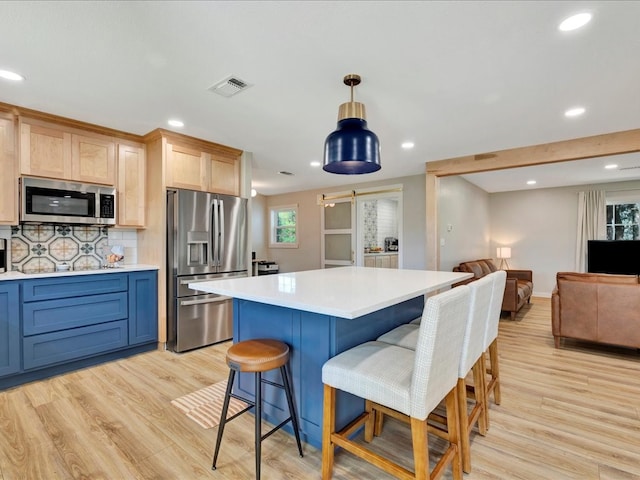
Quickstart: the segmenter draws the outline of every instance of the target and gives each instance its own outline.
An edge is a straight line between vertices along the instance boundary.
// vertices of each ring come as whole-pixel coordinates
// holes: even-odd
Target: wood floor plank
[[[73,393],[73,398],[119,450],[124,458],[132,463],[136,463],[154,455],[174,444],[167,432],[156,426],[151,419],[138,413],[111,389],[110,385],[96,379],[90,382],[86,381],[71,386]],[[146,439],[145,443],[140,441],[141,437]]]
[[[22,390],[13,390],[0,394],[0,470],[3,480],[14,479],[48,478],[55,479],[68,479],[73,478],[44,427],[40,421],[33,407]]]
[[[108,437],[74,399],[63,398],[37,407],[37,412],[60,455],[63,459],[69,473],[75,478],[105,479],[118,478],[136,478],[136,470],[133,464],[126,459]]]

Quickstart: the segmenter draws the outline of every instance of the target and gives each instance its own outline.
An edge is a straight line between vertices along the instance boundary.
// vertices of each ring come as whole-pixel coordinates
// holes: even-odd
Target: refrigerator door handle
[[[225,236],[225,222],[224,207],[224,203],[222,199],[218,200],[219,204],[219,222],[218,226],[219,230],[219,246],[218,255],[219,265],[222,265],[222,260],[225,254],[225,246],[224,242]]]
[[[210,234],[212,238],[212,244],[213,248],[211,252],[211,264],[213,267],[217,267],[220,265],[219,258],[219,205],[217,199],[212,199],[212,222]]]

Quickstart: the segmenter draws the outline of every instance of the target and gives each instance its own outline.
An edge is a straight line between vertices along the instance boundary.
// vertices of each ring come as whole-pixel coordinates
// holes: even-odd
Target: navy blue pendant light
[[[351,102],[340,104],[337,129],[329,135],[325,141],[323,169],[330,173],[350,175],[372,173],[380,170],[380,147],[378,137],[367,126],[365,110],[365,106],[361,103],[353,101],[353,87],[361,83],[360,75],[351,74],[344,77],[344,83],[351,88]]]

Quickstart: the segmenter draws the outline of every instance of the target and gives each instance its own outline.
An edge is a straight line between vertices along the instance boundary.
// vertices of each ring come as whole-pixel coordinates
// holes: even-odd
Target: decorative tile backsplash
[[[58,264],[67,263],[71,270],[91,270],[101,268],[104,262],[105,255],[109,253],[111,247],[108,246],[108,231],[107,227],[86,226],[51,225],[26,225],[11,227],[11,261],[12,269],[28,273],[54,272]]]
[[[377,200],[364,202],[364,247],[374,247],[378,246],[377,213]]]

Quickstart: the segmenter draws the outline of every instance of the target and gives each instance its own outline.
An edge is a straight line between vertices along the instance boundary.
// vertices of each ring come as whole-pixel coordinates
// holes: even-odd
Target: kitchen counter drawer
[[[127,319],[128,315],[128,297],[127,292],[119,292],[100,295],[91,295],[79,297],[67,298],[26,303],[23,306],[23,336],[29,336],[83,326],[87,326],[116,320]],[[89,285],[86,281],[84,285]]]
[[[26,280],[23,283],[23,302],[29,302],[81,296],[126,291],[128,287],[128,278],[127,274],[113,274],[109,275],[93,275],[89,281],[86,276],[55,277]]]
[[[118,321],[44,334],[23,338],[23,366],[25,370],[46,367],[56,364],[103,353],[127,346],[128,342],[128,332],[127,319]]]

